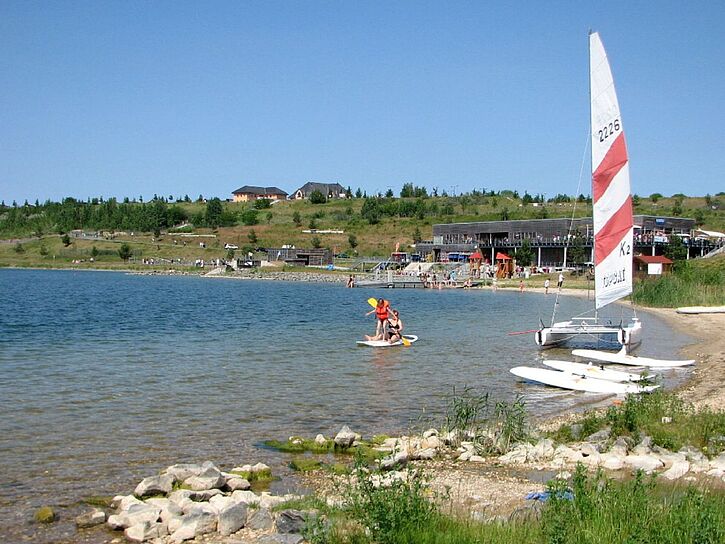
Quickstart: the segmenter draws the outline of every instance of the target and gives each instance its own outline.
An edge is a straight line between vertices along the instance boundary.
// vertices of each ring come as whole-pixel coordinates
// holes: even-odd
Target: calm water
[[[439,420],[452,387],[490,391],[495,400],[524,395],[531,414],[548,414],[598,398],[522,383],[506,370],[520,364],[537,364],[541,357],[530,334],[510,336],[506,333],[536,328],[539,317],[549,321],[554,296],[518,292],[344,289],[343,285],[221,280],[186,277],[133,276],[116,273],[0,270],[0,521],[0,534],[11,540],[19,533],[33,530],[26,523],[34,507],[45,504],[70,505],[88,495],[129,493],[140,479],[176,462],[200,462],[210,458],[224,468],[262,460],[284,474],[285,456],[259,448],[262,439],[335,434],[344,423],[363,434],[406,432],[422,417]],[[375,328],[366,298],[383,294],[400,310],[407,332],[422,337],[412,348],[373,349],[356,347],[354,341]],[[686,339],[673,334],[656,318],[644,313],[645,332],[642,354],[671,357]],[[562,297],[559,317],[578,314],[591,306],[585,299]],[[665,376],[667,385],[683,379],[687,371],[675,370]],[[566,351],[548,351],[547,358],[566,358]]]

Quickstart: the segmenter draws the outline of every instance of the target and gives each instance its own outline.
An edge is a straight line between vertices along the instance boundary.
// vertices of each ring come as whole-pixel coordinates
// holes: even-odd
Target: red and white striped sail
[[[598,33],[591,33],[590,38],[590,74],[592,150],[592,183],[595,277],[596,309],[600,308],[629,294],[632,290],[633,217],[627,152],[621,116],[609,63]]]

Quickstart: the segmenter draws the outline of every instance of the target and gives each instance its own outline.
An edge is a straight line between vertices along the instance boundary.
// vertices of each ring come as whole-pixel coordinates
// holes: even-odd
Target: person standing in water
[[[546,294],[548,295],[548,292],[550,284],[550,280],[547,278],[544,283],[545,293]]]

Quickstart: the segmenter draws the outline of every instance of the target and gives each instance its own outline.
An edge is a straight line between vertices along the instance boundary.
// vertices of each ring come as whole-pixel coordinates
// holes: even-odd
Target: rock
[[[194,492],[190,490],[183,489],[179,489],[172,492],[168,497],[169,501],[178,504],[180,504],[182,500],[186,500],[190,499]]]
[[[581,438],[582,428],[583,428],[581,424],[572,424],[570,427],[572,437],[574,440],[578,440]]]
[[[485,458],[481,456],[477,455],[472,455],[469,460],[470,462],[483,463],[485,462]]]
[[[554,463],[553,464],[558,466],[575,463],[581,461],[582,457],[580,453],[569,447],[564,445],[559,445],[555,450],[552,459]]]
[[[624,437],[619,437],[612,446],[609,451],[611,453],[618,456],[622,457],[626,457],[628,452],[628,443]]]
[[[133,505],[145,504],[144,501],[139,500],[138,498],[133,495],[129,495],[127,496],[123,496],[118,503],[117,510],[123,511],[127,511]]]
[[[632,453],[636,455],[648,455],[652,452],[651,448],[652,444],[652,439],[648,436],[644,436],[640,443],[632,449]]]
[[[397,438],[388,438],[383,441],[382,446],[382,447],[387,448],[391,450],[395,449],[398,445],[399,439]]]
[[[607,427],[601,430],[594,433],[587,437],[586,436],[586,441],[591,443],[595,443],[604,442],[608,440],[611,434],[611,428]]]
[[[234,502],[247,504],[248,505],[257,505],[260,501],[260,497],[251,491],[243,490],[237,490],[232,493],[231,497]]]
[[[307,515],[303,512],[298,510],[289,509],[280,511],[275,522],[275,527],[279,533],[301,533],[305,527]]]
[[[434,436],[438,437],[439,433],[438,430],[434,428],[433,428],[426,430],[422,435],[424,439],[427,438]]]
[[[217,467],[210,463],[204,463],[202,473],[184,480],[184,483],[194,491],[200,491],[221,488],[225,483],[225,479]]]
[[[184,481],[193,476],[198,476],[203,470],[200,464],[176,464],[169,467],[165,470],[165,474],[173,475],[176,481]]]
[[[104,523],[106,520],[106,515],[104,511],[96,509],[95,510],[82,514],[75,518],[75,523],[78,528],[88,528]]]
[[[226,487],[229,491],[244,490],[248,490],[252,487],[249,481],[243,478],[236,476],[232,475],[231,477],[227,478],[226,483]]]
[[[265,508],[259,508],[252,511],[247,520],[247,527],[253,530],[261,531],[270,529],[273,527],[274,523],[272,516],[269,510]]]
[[[725,471],[725,451],[717,457],[711,460],[709,464],[710,469]]]
[[[193,501],[198,502],[204,502],[209,501],[213,497],[224,493],[219,489],[207,489],[200,491],[192,491],[192,492],[189,498]]]
[[[176,543],[192,539],[202,535],[215,532],[217,528],[218,518],[217,511],[210,504],[200,503],[197,507],[187,513],[182,519],[182,524],[171,535],[171,540]]]
[[[408,463],[409,457],[407,451],[403,450],[391,455],[384,458],[380,461],[380,470],[390,470],[398,466],[402,466]]]
[[[676,453],[670,452],[661,448],[653,448],[653,455],[660,459],[664,463],[664,468],[668,469],[672,467],[675,463],[680,462],[686,461],[685,455],[681,453]]]
[[[267,472],[271,472],[271,470],[269,466],[263,463],[259,462],[249,468],[253,474],[258,474]]]
[[[173,484],[175,480],[174,476],[170,474],[166,474],[162,475],[145,478],[139,483],[134,492],[134,495],[138,497],[146,497],[152,495],[166,495],[172,492]]]
[[[422,440],[420,446],[423,449],[433,449],[438,450],[443,444],[436,434],[431,436],[427,437]]]
[[[609,452],[610,453],[604,453],[600,455],[599,464],[601,467],[611,470],[620,470],[624,468],[625,464],[624,457],[617,454]]]
[[[49,506],[45,506],[38,509],[34,514],[34,519],[37,523],[48,524],[53,522],[56,520],[57,516],[53,508]]]
[[[263,508],[271,509],[283,503],[299,498],[298,496],[292,495],[276,496],[271,494],[267,492],[262,492],[259,497],[259,506]]]
[[[690,467],[690,463],[685,460],[674,462],[668,470],[661,474],[661,478],[662,477],[669,480],[673,480],[678,479],[683,476],[689,471]]]
[[[168,535],[168,529],[165,523],[151,522],[145,522],[127,528],[124,532],[126,539],[132,542],[143,542]]]
[[[553,456],[555,451],[552,439],[541,439],[534,447],[531,451],[531,456],[533,461],[538,461],[551,459]]]
[[[499,461],[505,464],[525,464],[533,451],[534,447],[529,444],[518,444],[509,452],[499,457]]]
[[[132,526],[142,524],[146,522],[156,522],[160,517],[161,509],[153,505],[141,502],[140,504],[132,504],[127,511],[122,511],[118,514],[109,516],[107,523],[113,530],[125,529]]]
[[[232,503],[220,509],[218,519],[218,531],[222,536],[227,536],[241,529],[245,525],[247,518],[247,505],[243,503]]]
[[[346,424],[337,434],[334,439],[336,446],[343,448],[348,448],[352,445],[356,438],[356,435]]]
[[[651,455],[629,455],[624,458],[625,464],[635,470],[641,470],[648,474],[664,466],[664,463],[659,459]]]
[[[317,434],[314,441],[316,445],[322,447],[326,446],[327,442],[323,434]]]
[[[431,448],[427,448],[414,451],[410,458],[413,460],[431,460],[436,457],[436,453],[435,449]]]

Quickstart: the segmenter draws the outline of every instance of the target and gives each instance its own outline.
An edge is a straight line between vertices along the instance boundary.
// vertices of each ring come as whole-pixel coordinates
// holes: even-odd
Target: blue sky
[[[701,195],[725,191],[725,2],[324,2],[316,1],[202,2],[2,1],[0,5],[0,196],[7,202],[64,197],[182,195],[227,197],[241,185],[277,186],[290,192],[308,181],[336,182],[373,193],[391,188],[397,193],[406,182],[456,194],[478,188],[547,194],[576,193],[588,131],[588,29],[599,30],[613,67],[629,150],[633,192]],[[588,159],[580,192],[589,193]]]

